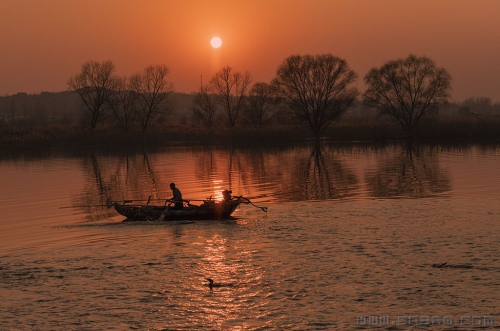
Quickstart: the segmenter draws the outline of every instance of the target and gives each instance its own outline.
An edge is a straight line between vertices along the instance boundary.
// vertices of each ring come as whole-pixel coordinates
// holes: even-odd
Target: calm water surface
[[[369,329],[394,330],[439,330],[500,329],[500,148],[472,146],[466,148],[351,145],[301,146],[277,149],[170,148],[150,153],[134,153],[99,151],[48,151],[23,155],[2,155],[0,164],[0,330],[346,330]],[[171,196],[168,184],[174,181],[187,199],[220,198],[221,189],[231,188],[234,194],[249,197],[255,204],[269,206],[268,214],[249,205],[240,206],[233,220],[160,223],[121,223],[123,217],[101,205],[108,199],[164,199]],[[224,286],[208,289],[205,277],[210,277]],[[426,326],[429,320],[443,325]],[[431,266],[446,263],[441,269]]]

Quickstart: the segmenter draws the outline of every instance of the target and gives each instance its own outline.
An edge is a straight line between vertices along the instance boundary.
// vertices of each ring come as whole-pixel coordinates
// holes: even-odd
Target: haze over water
[[[390,330],[500,328],[500,260],[498,254],[500,250],[500,151],[498,147],[408,147],[401,145],[336,144],[317,148],[307,145],[268,149],[168,148],[149,153],[133,153],[102,151],[47,151],[46,155],[3,156],[0,160],[0,237],[0,330],[100,330],[104,329],[191,330],[325,330],[386,329]],[[103,204],[108,196],[114,200],[170,197],[169,182],[175,182],[187,199],[219,198],[221,189],[232,188],[233,194],[250,197],[255,204],[269,206],[268,214],[249,205],[242,205],[234,214],[235,220],[158,223],[120,223],[123,218],[110,209],[99,207],[58,208],[62,206],[87,206]],[[209,290],[206,276],[225,286]],[[423,326],[430,319],[439,326]]]

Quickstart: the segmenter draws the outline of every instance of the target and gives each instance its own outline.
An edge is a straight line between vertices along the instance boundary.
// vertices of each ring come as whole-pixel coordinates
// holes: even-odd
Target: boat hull
[[[120,204],[116,203],[114,206],[115,210],[120,214],[126,217],[126,221],[163,221],[186,220],[226,219],[231,217],[231,215],[241,202],[238,198],[234,200],[217,202],[213,201],[208,201],[199,206],[192,205],[179,209],[175,209],[171,206],[143,205],[134,205]]]

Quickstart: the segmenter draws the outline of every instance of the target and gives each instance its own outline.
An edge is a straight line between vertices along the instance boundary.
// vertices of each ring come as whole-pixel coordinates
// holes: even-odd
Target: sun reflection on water
[[[215,235],[210,239],[208,239],[206,245],[205,250],[205,254],[203,260],[207,262],[209,266],[205,273],[210,276],[214,273],[221,274],[221,273],[226,275],[234,271],[234,266],[228,266],[226,263],[227,239],[219,235]]]
[[[196,291],[192,293],[192,297],[189,301],[192,310],[199,310],[196,314],[189,314],[192,318],[192,325],[200,324],[217,329],[223,329],[228,326],[244,325],[245,321],[240,320],[243,311],[250,309],[256,309],[261,312],[257,315],[265,314],[266,298],[262,296],[260,287],[263,277],[261,269],[253,264],[252,252],[247,248],[231,241],[226,235],[215,233],[201,240],[198,254],[200,258],[192,271],[197,279]],[[207,278],[212,278],[216,286],[209,288]]]

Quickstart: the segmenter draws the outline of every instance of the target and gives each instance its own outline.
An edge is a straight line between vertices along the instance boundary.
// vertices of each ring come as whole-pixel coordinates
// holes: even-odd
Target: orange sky
[[[45,91],[54,92],[66,90],[68,78],[78,72],[82,63],[89,60],[112,60],[116,65],[118,75],[130,75],[152,64],[166,64],[171,70],[170,78],[178,92],[192,92],[199,88],[201,74],[205,83],[217,67],[228,65],[239,71],[249,70],[254,82],[261,81],[269,82],[274,76],[277,66],[287,57],[293,54],[317,54],[330,53],[345,59],[359,75],[358,87],[364,91],[362,79],[370,68],[381,65],[386,61],[412,54],[429,56],[452,74],[453,100],[460,101],[471,96],[487,96],[500,103],[500,25],[497,20],[500,13],[500,0],[199,0],[0,0],[0,96],[19,92],[38,93]],[[215,34],[223,39],[223,46],[217,50],[211,49],[210,40]]]

